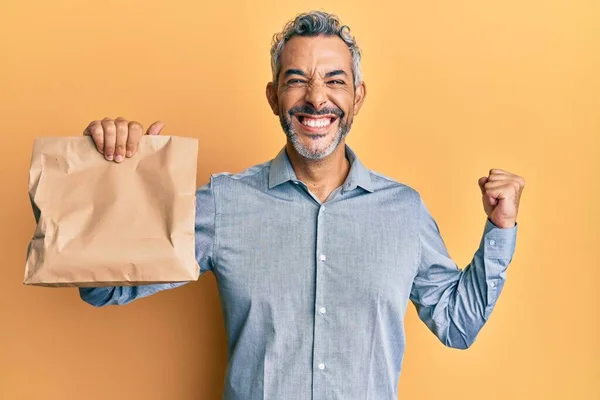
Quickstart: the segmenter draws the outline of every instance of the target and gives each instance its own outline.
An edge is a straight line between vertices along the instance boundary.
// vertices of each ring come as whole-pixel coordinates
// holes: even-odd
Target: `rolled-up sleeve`
[[[464,349],[470,346],[489,317],[497,301],[506,280],[506,271],[515,251],[517,229],[517,225],[511,228],[499,228],[487,219],[480,244],[471,261],[462,271],[450,257],[437,224],[421,199],[419,207],[420,251],[418,270],[413,283],[410,297],[417,310],[419,317],[428,327],[446,346]]]
[[[212,269],[212,264],[215,233],[216,228],[215,225],[216,209],[211,180],[211,182],[199,188],[196,192],[195,238],[195,251],[196,259],[200,267],[200,274]],[[181,286],[188,282],[171,283],[133,286],[93,287],[79,289],[79,293],[82,300],[96,307],[100,307],[108,305],[124,305],[140,298],[146,297],[161,291]]]

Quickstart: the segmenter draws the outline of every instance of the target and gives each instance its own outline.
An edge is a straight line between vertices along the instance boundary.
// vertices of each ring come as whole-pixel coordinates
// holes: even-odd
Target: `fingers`
[[[115,151],[116,143],[116,137],[117,135],[115,122],[108,118],[104,118],[101,122],[102,128],[104,132],[104,155],[106,159],[110,161],[113,160]]]
[[[494,194],[502,192],[510,191],[515,193],[519,192],[522,188],[519,182],[514,179],[507,179],[507,180],[487,182],[484,186],[485,191],[484,194]]]
[[[127,157],[131,157],[137,152],[140,140],[144,133],[144,129],[142,125],[135,121],[129,121],[124,118],[120,117],[114,120],[107,117],[100,121],[92,121],[86,128],[83,133],[86,136],[91,136],[98,151],[104,154],[105,158],[110,161],[121,162]],[[147,134],[152,135],[159,135],[165,124],[160,121],[155,121],[149,128]]]
[[[506,198],[507,190],[511,190],[510,185],[506,180],[494,181],[490,181],[487,177],[485,182],[480,178],[480,186],[482,194],[487,200],[491,206],[496,206],[499,200]]]
[[[504,179],[506,180],[501,180],[489,181],[484,184],[484,189],[490,189],[500,187],[507,185],[510,186],[513,181],[510,179]]]
[[[524,187],[525,183],[524,178],[501,169],[489,169],[489,177],[483,177],[479,178],[478,182],[482,195],[487,197],[491,205],[495,205],[498,201],[509,197],[518,199]]]
[[[490,169],[488,179],[488,181],[495,181],[504,180],[509,178],[513,176],[513,175],[505,171],[497,169]]]
[[[119,117],[114,121],[116,128],[116,140],[114,160],[117,162],[122,162],[125,156],[126,148],[126,144],[128,140],[129,130],[129,126],[128,121],[121,117]]]
[[[490,175],[495,174],[514,175],[504,170],[495,168],[493,168],[489,170],[489,173]]]
[[[482,177],[478,179],[478,184],[483,195],[485,192],[485,188],[484,186],[487,181],[488,181],[488,177]]]
[[[483,183],[487,187],[491,187],[487,184],[494,182],[508,182],[513,183],[517,190],[521,190],[525,185],[525,181],[522,177],[502,170],[496,169],[491,169],[490,174]],[[482,188],[482,182],[483,178],[480,178],[479,183],[480,188]]]
[[[164,127],[165,123],[161,121],[157,121],[155,122],[149,126],[147,133],[149,135],[159,135],[161,131]]]
[[[504,184],[502,185],[491,187],[486,187],[484,195],[486,195],[491,199],[503,199],[507,197],[507,192],[513,190],[513,186]]]
[[[509,179],[515,180],[522,186],[526,185],[525,184],[525,180],[521,177],[517,175],[511,173],[504,170],[498,169],[490,169],[489,174],[488,181],[499,181]]]
[[[135,121],[132,121],[128,123],[129,133],[126,144],[126,157],[132,157],[137,150],[138,146],[140,140],[143,135],[143,126],[139,123]]]
[[[92,121],[84,131],[84,135],[91,136],[95,144],[97,149],[100,153],[104,153],[104,132],[100,121]]]
[[[495,205],[498,200],[512,198],[518,201],[519,198],[524,186],[524,179],[518,176],[510,174],[511,175],[505,175],[505,178],[501,178],[494,180],[487,179],[485,182],[484,178],[480,178],[479,183],[482,191],[482,195],[487,196],[490,201],[490,204]]]

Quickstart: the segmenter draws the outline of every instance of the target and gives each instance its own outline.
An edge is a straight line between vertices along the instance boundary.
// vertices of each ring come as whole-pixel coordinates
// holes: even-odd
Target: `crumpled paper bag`
[[[197,139],[171,136],[146,136],[142,137],[136,154],[119,164],[105,160],[103,155],[97,151],[90,136],[35,139],[29,177],[29,193],[37,227],[28,248],[24,281],[25,285],[93,287],[97,286],[134,285],[198,280],[199,268],[195,258],[194,231],[197,156],[198,146]]]

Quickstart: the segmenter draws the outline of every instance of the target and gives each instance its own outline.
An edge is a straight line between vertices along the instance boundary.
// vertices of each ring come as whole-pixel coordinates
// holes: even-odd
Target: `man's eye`
[[[301,79],[291,79],[286,82],[290,85],[296,85],[305,83],[307,81],[305,81]]]
[[[344,85],[345,83],[344,81],[340,80],[332,80],[328,82],[328,84],[333,85]]]

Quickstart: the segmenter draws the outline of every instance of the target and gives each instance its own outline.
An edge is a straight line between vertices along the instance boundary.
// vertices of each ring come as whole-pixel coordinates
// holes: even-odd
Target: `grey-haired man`
[[[342,26],[335,16],[317,11],[296,16],[274,40],[271,52],[273,79],[266,87],[267,100],[287,136],[287,143],[274,159],[237,174],[217,174],[197,191],[196,234],[196,256],[202,272],[212,271],[218,283],[228,340],[228,362],[224,391],[225,399],[256,400],[395,399],[405,346],[404,317],[409,299],[413,302],[423,323],[448,347],[469,348],[490,315],[502,289],[515,246],[517,212],[524,181],[521,177],[495,168],[479,180],[486,217],[481,241],[470,264],[461,270],[450,258],[436,224],[416,190],[366,169],[344,140],[365,98],[366,88],[360,74],[360,51],[346,26]],[[144,131],[140,124],[122,119],[107,119],[92,122],[85,131],[109,161],[122,162],[133,154]],[[182,284],[168,284],[132,287],[80,288],[81,298],[95,306],[126,303]],[[157,122],[150,126],[146,134],[159,134],[164,124]]]

